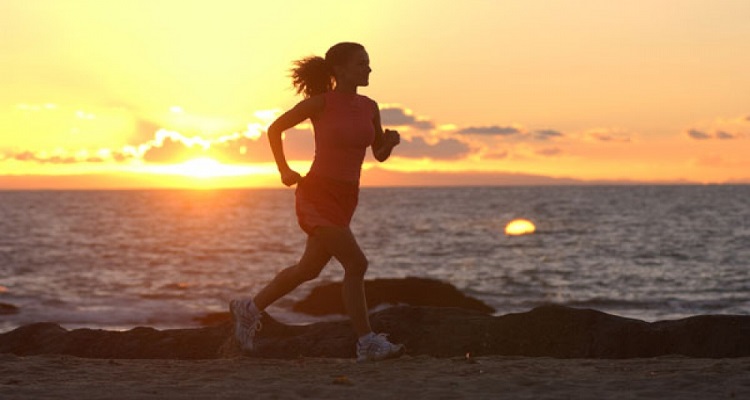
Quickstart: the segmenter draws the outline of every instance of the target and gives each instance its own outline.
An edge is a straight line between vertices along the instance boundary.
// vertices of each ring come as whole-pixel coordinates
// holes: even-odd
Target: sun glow
[[[207,179],[220,177],[244,175],[248,173],[245,169],[237,166],[227,165],[208,157],[200,157],[186,161],[183,163],[175,165],[171,168],[173,173],[184,176],[202,179]]]
[[[535,232],[536,228],[534,224],[530,221],[525,219],[516,219],[507,224],[505,230],[505,234],[509,236],[517,236],[531,234]]]

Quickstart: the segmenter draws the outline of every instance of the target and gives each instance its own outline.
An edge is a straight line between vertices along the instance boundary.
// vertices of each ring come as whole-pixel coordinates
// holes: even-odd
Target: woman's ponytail
[[[335,81],[334,66],[344,65],[356,51],[364,50],[364,46],[358,43],[350,42],[342,42],[331,47],[326,53],[325,58],[314,56],[308,57],[294,62],[291,76],[293,80],[293,84],[298,94],[302,94],[307,98],[324,93],[333,89]]]
[[[333,88],[334,78],[333,71],[324,58],[317,56],[312,56],[294,62],[295,67],[292,70],[291,76],[293,80],[293,84],[296,90],[297,94],[302,94],[307,98],[327,92]]]

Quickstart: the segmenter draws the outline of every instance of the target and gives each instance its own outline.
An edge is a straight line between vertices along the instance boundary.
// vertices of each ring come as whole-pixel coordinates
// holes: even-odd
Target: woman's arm
[[[400,143],[400,136],[397,131],[386,129],[384,132],[381,123],[380,112],[377,103],[374,103],[375,111],[373,123],[375,131],[375,138],[372,145],[372,152],[377,161],[384,162],[389,158],[394,147]]]
[[[276,119],[269,127],[267,133],[271,149],[278,169],[281,175],[282,182],[287,186],[291,186],[297,183],[301,178],[300,174],[290,168],[288,164],[284,153],[282,136],[283,132],[316,115],[323,109],[324,104],[324,100],[323,96],[315,96],[302,101]]]

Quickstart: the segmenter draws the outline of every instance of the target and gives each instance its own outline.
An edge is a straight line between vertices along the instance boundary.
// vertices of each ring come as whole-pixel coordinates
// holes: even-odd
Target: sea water
[[[468,295],[481,299],[502,314],[527,311],[541,304],[555,304],[589,308],[648,321],[679,318],[702,314],[750,314],[750,186],[560,186],[530,187],[363,188],[352,228],[370,262],[367,278],[425,277],[449,282]],[[196,317],[226,310],[228,299],[255,293],[283,268],[295,263],[303,250],[306,238],[295,221],[293,189],[259,189],[255,190],[31,191],[0,191],[0,303],[7,305],[0,317],[0,332],[33,322],[52,321],[69,328],[81,327],[121,329],[144,325],[160,328],[197,326]],[[290,323],[307,323],[316,319],[291,312],[291,306],[317,284],[342,279],[342,267],[333,260],[317,280],[304,285],[268,309],[275,317]],[[503,234],[506,224],[517,217],[533,220],[538,230],[531,235],[513,237]]]

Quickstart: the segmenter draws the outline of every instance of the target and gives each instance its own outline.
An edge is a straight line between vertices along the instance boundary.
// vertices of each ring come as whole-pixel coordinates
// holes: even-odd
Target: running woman
[[[367,147],[371,147],[374,158],[381,162],[389,158],[393,149],[401,140],[397,131],[382,129],[379,108],[375,101],[357,93],[358,87],[368,86],[371,71],[369,55],[360,43],[343,42],[332,46],[323,57],[315,56],[296,61],[292,72],[293,86],[304,99],[273,122],[267,132],[270,144],[283,184],[287,186],[296,185],[295,202],[298,223],[307,236],[306,246],[298,263],[283,270],[254,297],[231,300],[230,307],[235,327],[235,335],[244,350],[252,351],[255,332],[260,329],[261,311],[305,282],[316,278],[331,259],[336,258],[343,267],[342,298],[358,339],[356,351],[358,361],[374,361],[397,357],[403,353],[405,347],[390,342],[384,333],[374,334],[370,324],[364,289],[364,276],[368,266],[368,262],[349,226],[358,202],[360,174]],[[309,172],[303,177],[288,165],[283,148],[282,133],[309,119],[313,123],[315,138],[315,154]]]

